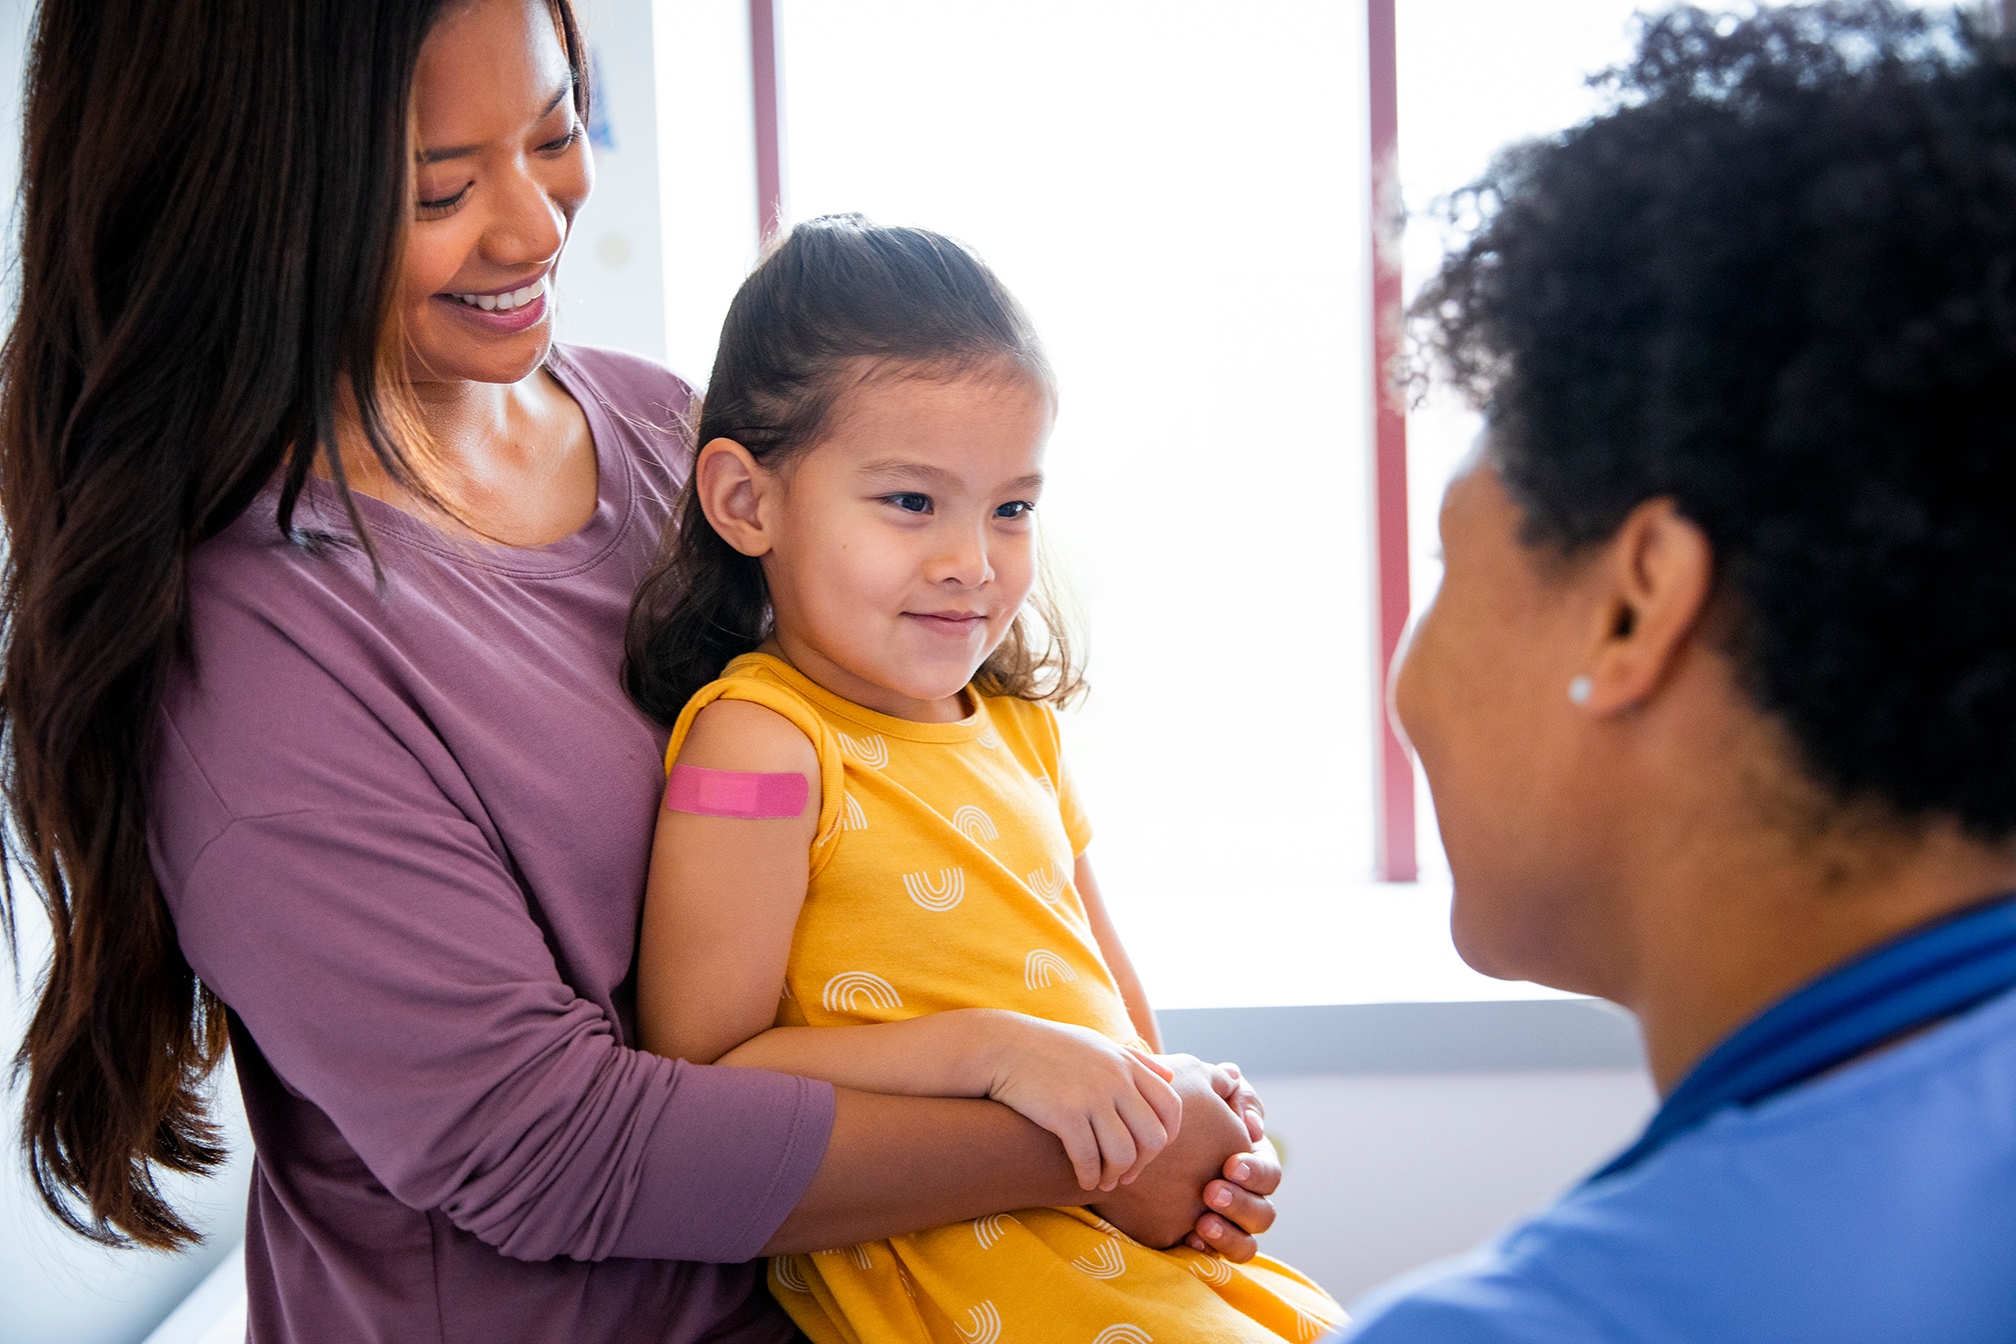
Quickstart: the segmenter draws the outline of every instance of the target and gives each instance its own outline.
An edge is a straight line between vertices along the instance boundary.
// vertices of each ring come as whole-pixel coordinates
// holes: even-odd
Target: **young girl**
[[[1078,688],[1077,672],[1037,583],[1035,518],[1053,402],[1048,368],[1021,309],[973,255],[938,235],[833,216],[798,227],[744,284],[726,319],[677,532],[637,598],[628,675],[639,702],[676,716],[640,944],[638,1019],[644,1046],[669,1056],[797,1073],[876,1092],[996,1098],[1059,1136],[1085,1189],[1113,1190],[1161,1151],[1180,1115],[1150,1011],[1083,857],[1091,831],[1062,767],[1053,703]],[[818,1344],[1080,1340],[1119,1344],[1314,1338],[1343,1315],[1331,1299],[1285,1265],[1142,1247],[1083,1208],[1026,1210],[771,1264],[772,1292]]]

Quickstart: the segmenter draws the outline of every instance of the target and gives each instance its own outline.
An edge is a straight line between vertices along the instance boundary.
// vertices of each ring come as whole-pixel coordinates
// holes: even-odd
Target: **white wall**
[[[42,1208],[14,1142],[21,1102],[18,1088],[0,1091],[7,1137],[0,1175],[0,1344],[115,1344],[142,1339],[241,1239],[250,1172],[250,1144],[229,1063],[219,1081],[217,1112],[234,1155],[225,1170],[208,1180],[168,1177],[161,1182],[170,1199],[207,1238],[206,1244],[181,1256],[101,1248],[66,1231]],[[17,885],[20,964],[27,973],[0,980],[0,1046],[10,1058],[23,1035],[32,1006],[34,977],[46,963],[49,947],[47,922],[23,885]]]
[[[1270,1130],[1282,1146],[1286,1177],[1276,1202],[1281,1216],[1263,1249],[1314,1278],[1343,1302],[1406,1270],[1462,1251],[1565,1190],[1633,1139],[1653,1108],[1653,1089],[1638,1069],[1380,1076],[1256,1076],[1253,1081],[1268,1105]]]
[[[662,361],[667,357],[658,170],[659,150],[652,5],[649,0],[580,0],[578,8],[593,63],[595,190],[576,219],[559,274],[558,338],[568,342],[615,347]]]
[[[0,236],[6,240],[0,247],[0,314],[12,314],[15,274],[17,263],[13,241],[20,144],[20,86],[24,69],[26,30],[30,8],[28,0],[0,0],[0,222]]]
[[[747,5],[744,0],[656,0],[653,11],[660,166],[659,179],[661,230],[666,267],[664,300],[667,364],[698,386],[709,378],[720,323],[733,296],[758,256],[753,117]]]

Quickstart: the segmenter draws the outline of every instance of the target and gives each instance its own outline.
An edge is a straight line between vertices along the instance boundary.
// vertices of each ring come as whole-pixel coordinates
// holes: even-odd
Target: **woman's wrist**
[[[836,1088],[835,1124],[821,1165],[799,1203],[765,1245],[764,1254],[813,1250],[892,1236],[1018,1208],[1079,1204],[1085,1196],[1057,1139],[999,1103],[978,1100],[892,1096]]]

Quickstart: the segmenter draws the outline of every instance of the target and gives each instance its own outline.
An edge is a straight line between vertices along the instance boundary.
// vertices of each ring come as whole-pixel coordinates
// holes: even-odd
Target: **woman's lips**
[[[542,276],[531,283],[509,290],[479,294],[454,292],[437,294],[432,297],[450,306],[459,317],[485,331],[502,334],[518,333],[536,325],[546,316],[549,288],[547,277]]]
[[[447,297],[483,311],[505,311],[525,305],[547,293],[547,277],[543,274],[523,284],[479,292],[447,292]]]
[[[542,321],[546,315],[546,300],[543,296],[524,306],[505,311],[486,312],[437,294],[435,299],[444,303],[454,310],[457,317],[488,333],[509,334],[525,331]]]

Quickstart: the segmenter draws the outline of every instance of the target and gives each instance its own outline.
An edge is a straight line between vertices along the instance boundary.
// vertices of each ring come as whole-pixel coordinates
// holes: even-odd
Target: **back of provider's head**
[[[1637,505],[1664,496],[1709,537],[1715,557],[1711,609],[1747,694],[1785,729],[1803,770],[1830,798],[1909,820],[1951,819],[1981,841],[2016,835],[2016,48],[1976,20],[1876,2],[1775,9],[1740,19],[1682,8],[1648,20],[1637,56],[1611,77],[1612,109],[1562,135],[1508,151],[1457,204],[1477,228],[1415,306],[1426,360],[1486,413],[1488,454],[1523,515],[1525,544],[1568,555],[1608,539]]]

